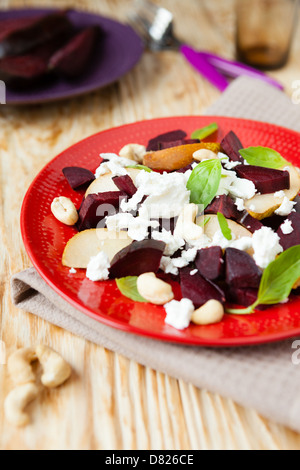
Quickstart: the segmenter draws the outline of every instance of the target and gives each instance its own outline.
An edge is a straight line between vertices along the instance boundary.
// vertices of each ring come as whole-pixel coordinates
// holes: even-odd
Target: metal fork
[[[241,75],[245,75],[263,80],[279,89],[283,89],[282,85],[267,75],[253,68],[237,62],[228,60],[214,54],[203,51],[198,51],[180,41],[174,33],[174,21],[173,14],[168,10],[162,7],[157,6],[148,0],[136,0],[134,9],[129,15],[128,19],[129,23],[143,39],[145,44],[153,51],[166,50],[176,50],[180,51],[192,66],[221,91],[225,90],[229,84],[227,77],[236,77]]]

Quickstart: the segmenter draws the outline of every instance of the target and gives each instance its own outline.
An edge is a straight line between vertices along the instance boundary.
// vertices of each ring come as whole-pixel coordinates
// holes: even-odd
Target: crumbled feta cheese
[[[242,211],[245,210],[244,201],[244,200],[240,198],[236,198],[235,202],[236,208],[237,206],[238,211]]]
[[[285,193],[282,189],[281,191],[278,191],[274,193],[274,197],[277,198],[283,198],[285,197]]]
[[[162,232],[154,231],[152,233],[152,239],[160,241],[162,241],[167,244],[164,253],[165,256],[171,256],[177,251],[185,245],[185,241],[181,238],[173,236],[171,232],[172,231],[167,231],[163,227]]]
[[[290,214],[293,210],[293,208],[296,204],[296,202],[291,201],[287,198],[289,197],[284,197],[284,199],[280,207],[276,210],[275,209],[275,214],[279,215],[280,216],[286,216]]]
[[[256,190],[255,186],[252,181],[240,178],[238,178],[235,172],[226,170],[222,168],[221,176],[222,175],[217,195],[221,195],[225,194],[226,195],[230,194],[232,196],[236,198],[246,199],[250,199],[255,196]]]
[[[135,165],[133,161],[126,158],[120,157],[118,155],[111,153],[104,153],[99,156],[108,161],[102,162],[95,172],[95,177],[97,178],[105,174],[110,173],[114,176],[122,176],[128,174],[128,173],[125,169],[126,166],[130,166]]]
[[[292,233],[294,230],[292,225],[292,221],[287,219],[286,219],[284,223],[280,226],[281,229],[283,234],[287,235]]]
[[[179,216],[184,206],[190,202],[190,191],[188,191],[186,187],[187,177],[182,173],[165,173],[161,174],[156,172],[152,172],[140,171],[136,178],[135,184],[138,190],[138,196],[136,196],[135,201],[139,200],[139,203],[144,196],[148,196],[140,209],[144,215],[147,210],[148,218],[152,219],[165,218],[167,219]],[[124,203],[121,205],[122,211],[129,207],[127,202],[127,207]],[[136,206],[131,210],[136,210]]]
[[[190,323],[192,315],[194,311],[194,307],[192,301],[188,299],[182,299],[181,302],[174,300],[166,304],[164,307],[167,314],[165,319],[165,323],[179,330],[182,330],[188,327]]]
[[[76,269],[72,268],[70,268],[69,272],[70,274],[74,274],[77,273]]]
[[[178,268],[174,265],[174,262],[175,258],[172,258],[164,256],[161,259],[160,265],[160,269],[167,274],[172,274],[176,276],[179,272]]]
[[[106,253],[102,251],[95,256],[91,258],[88,264],[86,272],[86,277],[92,281],[103,281],[108,279],[109,278],[109,274],[110,262],[108,257]]]
[[[195,269],[191,271],[190,274],[192,276],[196,275],[198,273],[198,269]]]
[[[183,260],[185,260],[188,264],[194,261],[197,255],[197,249],[195,248],[190,248],[190,249],[182,251],[182,252],[181,256]]]
[[[231,242],[230,246],[231,248],[235,248],[242,251],[248,251],[251,247],[252,249],[252,238],[250,237],[242,237]]]
[[[118,213],[117,215],[106,217],[106,225],[109,231],[120,231],[124,229],[128,229],[128,236],[133,240],[141,241],[145,239],[148,235],[148,228],[150,227],[155,229],[159,227],[159,221],[150,221],[149,219],[145,219],[141,217],[135,217],[131,214],[125,213]]]
[[[253,182],[249,180],[240,178],[236,178],[230,186],[229,191],[230,195],[237,198],[248,199],[246,200],[253,198],[256,192],[256,190],[255,186]]]
[[[220,229],[216,231],[213,237],[213,239],[210,245],[211,246],[220,246],[223,250],[229,248],[231,245],[232,241],[236,238],[234,234],[232,232],[232,240],[227,240],[224,236],[221,230]]]
[[[269,227],[262,227],[262,228],[254,232],[252,239],[252,244],[254,251],[254,255],[253,257],[256,263],[260,268],[265,269],[271,262],[275,260],[276,256],[281,253],[283,249],[280,245],[280,239],[278,235]]]

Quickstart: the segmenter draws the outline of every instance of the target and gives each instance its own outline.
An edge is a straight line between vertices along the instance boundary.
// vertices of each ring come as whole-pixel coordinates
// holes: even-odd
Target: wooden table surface
[[[71,380],[59,390],[43,393],[38,401],[31,405],[32,425],[20,430],[6,424],[3,413],[3,401],[11,386],[4,365],[0,365],[0,449],[164,449],[168,450],[201,449],[300,449],[300,435],[264,419],[253,410],[243,408],[231,401],[144,367],[123,357],[90,343],[14,307],[10,299],[10,275],[31,266],[22,243],[19,226],[20,207],[26,190],[34,177],[50,159],[72,144],[98,131],[126,123],[157,117],[177,115],[199,115],[219,97],[219,93],[187,64],[179,54],[174,52],[151,53],[147,51],[137,66],[117,83],[103,90],[77,99],[40,106],[20,108],[0,105],[0,259],[1,339],[5,342],[8,354],[17,348],[44,342],[60,351],[72,365],[74,373]],[[230,58],[234,55],[234,13],[232,0],[166,0],[159,2],[174,11],[177,32],[187,41],[200,48],[204,47]],[[124,20],[132,4],[131,0],[106,0],[36,1],[0,0],[0,8],[35,5],[80,8]],[[285,84],[287,93],[292,94],[292,81],[299,79],[299,38],[299,30],[288,66],[272,74]]]

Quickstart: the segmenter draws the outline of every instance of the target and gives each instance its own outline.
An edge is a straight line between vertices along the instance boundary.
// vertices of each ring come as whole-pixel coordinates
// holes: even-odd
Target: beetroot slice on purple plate
[[[257,288],[259,287],[262,274],[261,270],[258,267],[251,256],[247,253],[243,251],[233,248],[227,248],[225,253],[226,271],[226,282],[228,286],[238,287],[243,288]]]
[[[161,143],[169,142],[180,141],[186,138],[187,136],[186,132],[182,130],[175,130],[157,136],[151,139],[148,143],[147,147],[147,151],[156,151],[160,150],[160,147],[159,147]]]
[[[131,244],[116,254],[111,263],[110,272],[110,278],[113,279],[131,276],[138,276],[147,272],[152,272],[156,273],[159,269],[161,259],[166,245],[164,242],[153,240],[145,240],[141,241],[136,241]]]
[[[75,167],[65,167],[62,171],[64,175],[72,189],[76,190],[76,189],[85,187],[86,186],[92,182],[95,178],[94,174],[89,170],[81,167],[77,167],[73,166]]]
[[[33,49],[42,45],[45,43],[51,43],[56,40],[57,37],[69,35],[73,29],[73,27],[67,16],[67,11],[62,11],[43,15],[35,16],[31,21],[28,19],[23,19],[15,20],[14,24],[8,25],[8,23],[5,32],[5,23],[2,31],[1,24],[0,25],[1,30],[0,37],[0,58],[2,58],[26,54]]]
[[[83,73],[88,63],[94,48],[98,35],[99,29],[95,26],[86,28],[74,36],[69,42],[56,52],[51,58],[48,65],[49,69],[59,72],[68,77],[75,77]]]
[[[118,210],[122,198],[127,198],[126,193],[119,191],[114,192],[110,192],[95,194],[91,194],[86,197],[80,208],[79,213],[79,219],[77,223],[77,227],[79,231],[99,227],[100,222],[107,216],[114,215]]]
[[[253,182],[258,192],[264,194],[275,193],[276,191],[285,190],[290,188],[290,176],[288,171],[284,171],[256,166],[248,165],[240,165],[235,168],[237,175],[241,178],[249,180]]]
[[[263,223],[253,217],[246,211],[239,213],[240,215],[237,220],[237,222],[244,226],[244,227],[252,233],[253,233],[258,230],[259,230],[263,227]]]
[[[212,281],[216,280],[222,277],[224,270],[224,266],[223,253],[221,247],[211,247],[199,250],[196,257],[195,262],[196,267],[202,276]]]
[[[287,218],[287,220],[291,221],[293,230],[290,234],[283,234],[282,230],[280,226],[277,232],[277,233],[280,238],[280,244],[283,248],[285,250],[293,246],[300,245],[300,214],[297,212],[292,212]]]
[[[113,178],[114,183],[118,188],[119,190],[124,192],[130,197],[132,197],[137,191],[137,189],[132,179],[129,175],[123,175],[121,176],[117,176]]]
[[[194,275],[190,274],[193,269],[188,267],[180,270],[180,284],[183,298],[187,298],[191,300],[196,308],[198,308],[205,304],[208,300],[214,299],[219,301],[224,304],[225,300],[225,295],[223,291],[215,284],[213,282],[206,279],[198,273]]]
[[[237,136],[233,131],[230,131],[224,138],[221,143],[221,146],[226,155],[233,161],[238,161],[243,162],[244,160],[241,155],[240,156],[239,150],[243,149],[243,145]]]
[[[217,196],[212,202],[205,210],[205,214],[216,214],[219,212],[221,213],[228,219],[238,220],[241,214],[238,210],[236,205],[234,203],[233,198],[232,200],[230,196],[224,195],[220,195],[222,196]]]

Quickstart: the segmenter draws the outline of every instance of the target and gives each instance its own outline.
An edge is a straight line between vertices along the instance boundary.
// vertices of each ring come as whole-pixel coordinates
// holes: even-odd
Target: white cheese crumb
[[[188,299],[182,299],[181,302],[174,300],[166,304],[164,307],[167,314],[165,319],[165,323],[179,330],[183,330],[189,326],[193,312],[194,312],[194,307],[192,301]]]
[[[281,253],[283,249],[280,245],[280,239],[278,235],[269,227],[262,227],[253,234],[252,240],[252,244],[254,251],[253,257],[256,263],[260,268],[265,269],[271,262],[275,260],[276,256]]]
[[[178,268],[174,265],[174,262],[175,258],[172,259],[172,258],[166,256],[162,256],[160,264],[160,269],[167,274],[172,274],[176,276],[177,276],[179,272]]]
[[[106,217],[106,225],[109,231],[120,231],[123,229],[128,229],[128,235],[132,240],[141,241],[145,239],[148,235],[148,228],[150,227],[155,229],[159,227],[159,221],[151,221],[147,219],[140,217],[135,217],[131,214],[125,213],[118,213],[117,215]]]
[[[195,269],[191,271],[190,274],[192,276],[196,275],[198,273],[198,269]]]
[[[280,207],[276,210],[275,209],[275,214],[279,215],[280,216],[286,216],[290,214],[293,210],[293,208],[296,204],[296,202],[291,201],[287,198],[289,197],[284,197],[284,199]]]
[[[77,273],[76,269],[72,268],[70,268],[69,273],[72,274],[76,274]]]
[[[282,189],[281,191],[278,191],[274,193],[274,197],[277,198],[283,198],[285,197],[285,193]]]
[[[163,227],[162,232],[154,231],[152,233],[152,239],[160,241],[162,241],[167,244],[164,253],[165,256],[172,256],[174,253],[185,245],[185,241],[181,238],[173,236],[171,232],[172,231],[167,231]]]
[[[294,230],[292,225],[292,221],[287,219],[286,219],[284,223],[280,226],[281,229],[283,234],[287,235],[292,233]]]
[[[244,200],[240,198],[236,198],[235,202],[236,208],[237,206],[238,211],[242,211],[245,210]]]
[[[110,173],[114,176],[121,176],[129,174],[124,167],[129,166],[135,165],[133,161],[126,158],[120,157],[118,155],[111,153],[104,153],[99,156],[108,161],[102,162],[95,172],[95,177],[97,178],[105,174]]]
[[[86,277],[92,281],[103,281],[108,279],[109,278],[109,274],[110,262],[108,257],[106,253],[102,251],[95,256],[91,258],[88,264],[86,272]]]
[[[249,180],[241,178],[236,178],[230,186],[229,191],[230,195],[237,198],[248,199],[246,200],[251,199],[255,196],[256,190],[255,186],[253,182]]]
[[[154,219],[163,218],[168,219],[179,216],[184,206],[190,203],[190,191],[186,189],[187,177],[185,174],[176,172],[172,173],[166,173],[161,174],[156,172],[152,172],[140,171],[135,180],[135,184],[138,189],[139,199],[141,200],[143,196],[148,196],[144,203],[142,205],[140,210],[143,214],[148,213],[148,218]],[[124,210],[125,206],[124,205],[120,207]]]

